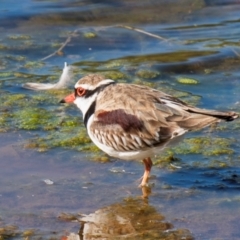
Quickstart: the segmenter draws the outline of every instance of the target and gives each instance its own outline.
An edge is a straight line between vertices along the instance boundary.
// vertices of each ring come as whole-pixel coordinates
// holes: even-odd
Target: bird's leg
[[[143,164],[144,162],[145,169],[142,179],[140,186],[147,186],[148,179],[150,174],[151,168],[153,164],[151,160],[151,158],[147,158],[143,159]]]

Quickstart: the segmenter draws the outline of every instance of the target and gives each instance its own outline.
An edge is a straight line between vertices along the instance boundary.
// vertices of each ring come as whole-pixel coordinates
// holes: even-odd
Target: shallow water
[[[176,147],[156,157],[149,189],[139,189],[137,180],[142,174],[143,168],[140,162],[130,162],[109,158],[94,147],[88,139],[78,110],[73,106],[63,106],[57,102],[72,89],[37,92],[25,89],[21,86],[27,82],[53,83],[58,81],[65,61],[75,67],[73,83],[82,76],[91,72],[99,72],[117,81],[132,82],[158,88],[199,107],[239,111],[240,74],[239,69],[240,56],[239,41],[240,30],[239,1],[199,1],[101,1],[40,1],[26,0],[19,2],[7,0],[2,0],[0,6],[0,102],[0,239],[201,239],[239,239],[239,203],[240,173],[239,120],[229,123],[224,123],[186,136],[185,140]],[[147,196],[144,200],[141,195]]]

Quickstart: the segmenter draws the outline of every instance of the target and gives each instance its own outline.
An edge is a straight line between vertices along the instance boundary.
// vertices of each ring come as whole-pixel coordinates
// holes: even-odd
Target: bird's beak
[[[60,101],[60,103],[73,103],[75,99],[75,94],[73,93],[69,95],[65,97],[65,98]]]

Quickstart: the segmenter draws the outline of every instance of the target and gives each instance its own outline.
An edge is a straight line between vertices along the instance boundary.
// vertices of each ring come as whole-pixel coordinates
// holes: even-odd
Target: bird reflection
[[[142,189],[142,198],[146,200],[148,199],[148,197],[151,193],[151,187],[147,186],[143,186],[141,189]]]
[[[90,240],[94,239],[103,240],[116,240],[129,239],[133,240],[146,239],[183,239],[190,240],[194,239],[188,229],[173,229],[173,224],[165,220],[165,217],[145,201],[141,199],[128,198],[119,203],[113,204],[107,207],[95,211],[95,212],[88,215],[81,215],[77,220],[82,224],[78,233],[72,233],[62,238],[62,240]]]

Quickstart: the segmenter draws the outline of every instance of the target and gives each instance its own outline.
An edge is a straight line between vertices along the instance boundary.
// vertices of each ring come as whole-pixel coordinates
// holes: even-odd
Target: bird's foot
[[[149,186],[148,181],[148,176],[147,179],[145,175],[142,176],[142,177],[136,180],[136,182],[142,182],[137,186],[140,188],[144,187],[148,187]]]
[[[138,186],[139,188],[148,187],[150,185],[147,183],[143,183],[145,184],[140,183]]]

